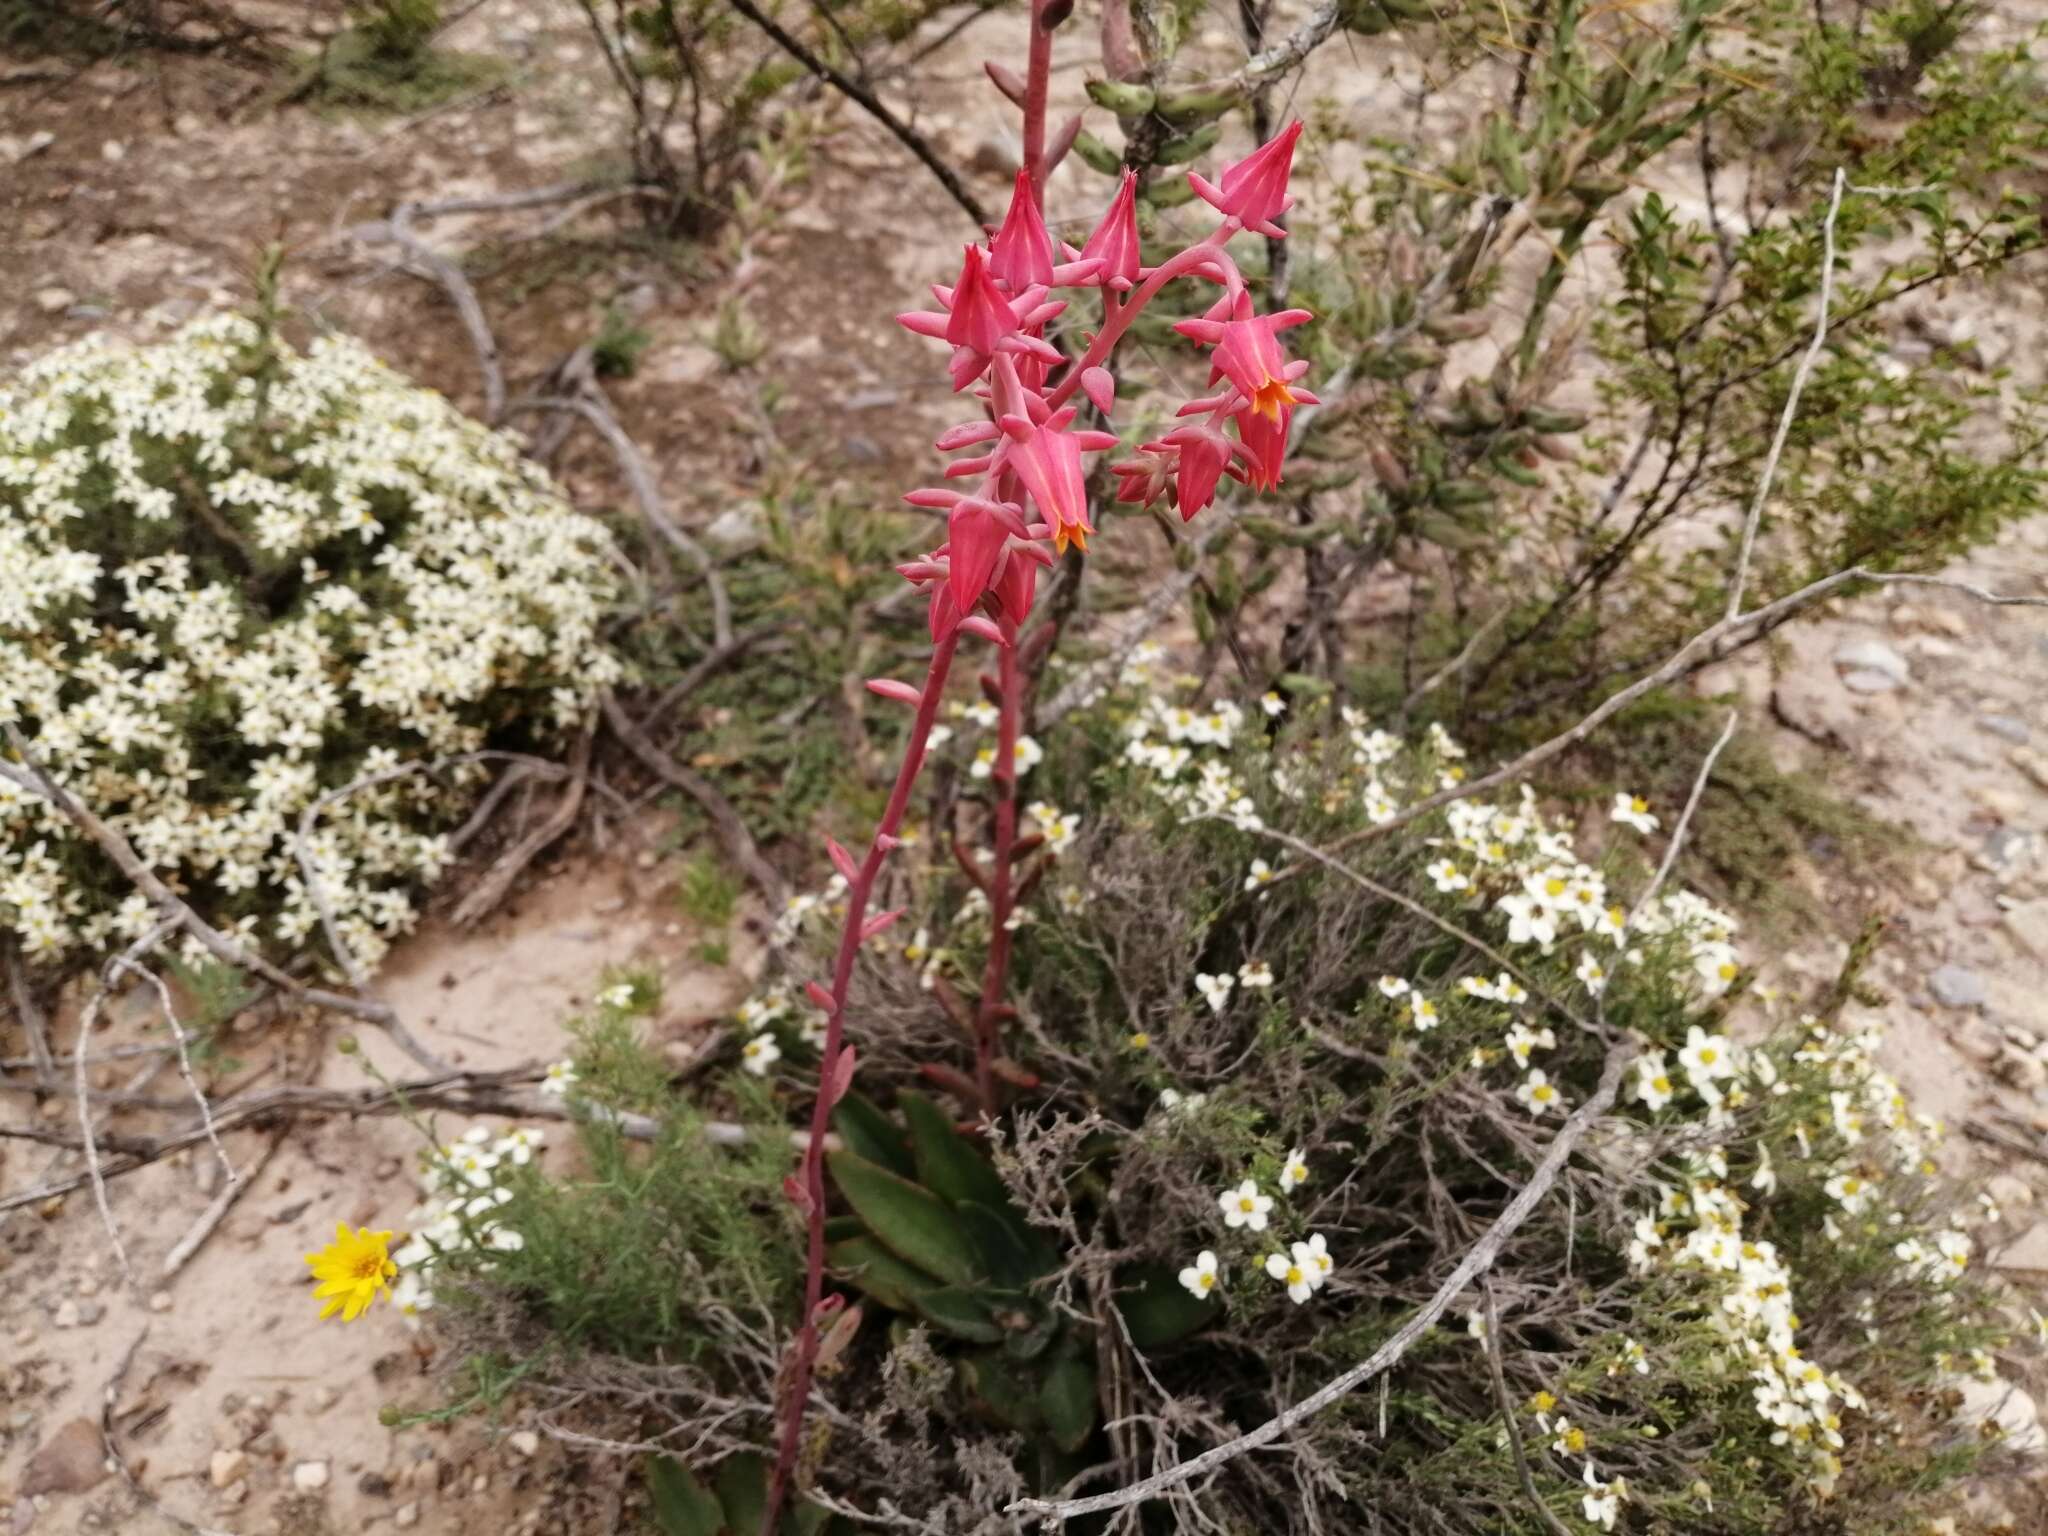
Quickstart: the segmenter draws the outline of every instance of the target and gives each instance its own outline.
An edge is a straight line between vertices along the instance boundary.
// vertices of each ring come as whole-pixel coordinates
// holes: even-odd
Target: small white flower
[[[1275,872],[1265,859],[1255,858],[1252,862],[1247,876],[1244,882],[1243,889],[1248,892],[1256,890],[1272,881],[1275,877]]]
[[[597,996],[598,1003],[603,1007],[615,1010],[623,1010],[631,1007],[634,1001],[634,988],[630,982],[621,982],[600,991]]]
[[[742,1066],[750,1073],[757,1076],[765,1076],[782,1054],[781,1048],[772,1033],[764,1031],[747,1041],[741,1048]]]
[[[1214,1012],[1220,1013],[1227,1004],[1234,985],[1234,978],[1227,973],[1216,974],[1198,973],[1194,978],[1196,989]]]
[[[1274,983],[1274,974],[1270,966],[1261,960],[1246,961],[1240,968],[1237,974],[1237,981],[1240,986],[1249,989],[1271,988]]]
[[[548,1066],[539,1085],[540,1093],[553,1096],[566,1096],[578,1080],[578,1075],[572,1060],[560,1060]]]
[[[1302,1148],[1294,1148],[1288,1153],[1279,1175],[1278,1182],[1283,1193],[1290,1192],[1308,1179],[1309,1173]]]
[[[1617,1521],[1624,1487],[1619,1479],[1611,1483],[1599,1480],[1590,1462],[1583,1467],[1582,1478],[1588,1491],[1583,1497],[1582,1504],[1585,1518],[1605,1530],[1613,1530]]]
[[[1603,992],[1608,980],[1607,973],[1590,951],[1583,953],[1574,974],[1593,996],[1598,996]]]
[[[1727,1038],[1717,1034],[1710,1035],[1699,1025],[1689,1027],[1687,1042],[1678,1055],[1679,1062],[1696,1088],[1708,1083],[1733,1076],[1738,1068],[1734,1052]]]
[[[1217,1256],[1213,1251],[1203,1250],[1198,1255],[1194,1264],[1181,1270],[1178,1277],[1180,1284],[1198,1299],[1207,1299],[1220,1280]]]
[[[1645,834],[1653,833],[1660,824],[1658,818],[1650,813],[1648,803],[1643,799],[1625,792],[1618,792],[1615,797],[1612,813],[1613,820]]]
[[[1417,1030],[1426,1032],[1436,1027],[1440,1020],[1440,1012],[1436,1003],[1420,992],[1409,995],[1411,1021]]]
[[[1424,873],[1433,883],[1437,892],[1447,894],[1470,889],[1471,879],[1452,861],[1446,858],[1435,861],[1425,867]]]
[[[1541,1069],[1531,1069],[1525,1080],[1515,1091],[1516,1098],[1532,1113],[1540,1116],[1562,1107],[1562,1100],[1556,1088]]]
[[[1246,1179],[1235,1189],[1223,1191],[1218,1198],[1218,1204],[1223,1213],[1226,1226],[1233,1229],[1244,1227],[1254,1232],[1264,1231],[1268,1223],[1268,1215],[1274,1202],[1272,1197],[1260,1193],[1254,1180]]]
[[[1285,698],[1276,691],[1269,691],[1262,695],[1259,701],[1262,710],[1269,717],[1276,717],[1285,712],[1287,705]]]
[[[1266,1258],[1264,1267],[1269,1276],[1279,1281],[1285,1286],[1288,1297],[1297,1305],[1307,1303],[1316,1288],[1316,1283],[1310,1276],[1310,1271],[1289,1255],[1275,1252]]]
[[[1636,1060],[1635,1095],[1649,1111],[1659,1111],[1672,1100],[1675,1090],[1662,1052],[1648,1052]]]
[[[1207,1095],[1202,1093],[1184,1094],[1174,1088],[1165,1088],[1160,1091],[1159,1102],[1161,1109],[1170,1114],[1192,1114],[1200,1110],[1205,1103]]]
[[[1328,1280],[1334,1269],[1334,1261],[1328,1250],[1326,1238],[1321,1233],[1315,1233],[1308,1240],[1291,1244],[1291,1254],[1295,1262],[1307,1272],[1313,1287],[1319,1288]]]
[[[1380,978],[1377,984],[1378,989],[1383,996],[1390,998],[1398,998],[1409,993],[1411,989],[1409,981],[1395,976],[1385,975]]]
[[[544,1142],[544,1133],[538,1129],[526,1128],[514,1128],[494,1144],[493,1151],[498,1155],[508,1159],[516,1166],[526,1166]]]

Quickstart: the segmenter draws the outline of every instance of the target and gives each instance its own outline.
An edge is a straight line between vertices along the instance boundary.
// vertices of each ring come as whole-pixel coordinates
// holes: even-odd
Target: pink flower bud
[[[1106,368],[1092,367],[1084,371],[1081,377],[1081,389],[1105,419],[1111,415],[1114,403],[1116,385],[1114,377]]]
[[[917,689],[906,683],[891,679],[872,678],[865,681],[866,688],[877,696],[913,706],[921,705],[922,695]]]

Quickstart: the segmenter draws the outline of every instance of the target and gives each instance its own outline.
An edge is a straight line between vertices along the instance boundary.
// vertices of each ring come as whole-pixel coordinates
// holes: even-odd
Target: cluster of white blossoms
[[[300,816],[321,796],[362,779],[484,747],[488,730],[518,716],[570,726],[624,670],[599,630],[617,591],[616,554],[601,526],[569,509],[511,439],[488,431],[385,367],[351,339],[324,336],[301,355],[230,314],[202,319],[148,348],[90,339],[32,363],[0,400],[0,721],[21,726],[42,766],[127,838],[147,863],[250,943],[295,946],[320,920],[293,844]],[[367,965],[414,919],[411,892],[448,865],[446,827],[465,809],[485,771],[476,766],[444,775],[403,774],[324,807],[303,849],[346,945]],[[0,762],[0,924],[31,956],[50,957],[146,933],[156,915],[142,897],[106,896],[102,861],[21,766]]]
[[[1264,1257],[1261,1266],[1267,1275],[1279,1283],[1296,1306],[1306,1303],[1330,1278],[1336,1266],[1323,1233],[1314,1233]],[[1221,1191],[1216,1200],[1226,1228],[1260,1235],[1269,1226],[1276,1203],[1275,1198],[1262,1192],[1256,1180],[1248,1177],[1235,1187]],[[1181,1285],[1199,1299],[1208,1297],[1223,1276],[1215,1251],[1205,1249],[1178,1276]],[[1278,1181],[1282,1195],[1290,1194],[1310,1178],[1304,1150],[1296,1147],[1285,1156]],[[1184,1098],[1170,1089],[1161,1094],[1162,1107],[1169,1113],[1183,1113],[1200,1107],[1201,1095]]]
[[[545,1135],[537,1128],[515,1127],[497,1136],[480,1124],[422,1158],[421,1187],[426,1201],[411,1214],[419,1224],[391,1255],[400,1272],[392,1287],[393,1301],[409,1325],[417,1327],[419,1315],[434,1305],[430,1271],[448,1254],[517,1251],[525,1245],[521,1234],[503,1223],[503,1210],[515,1197],[503,1179],[511,1170],[531,1163],[543,1144]]]

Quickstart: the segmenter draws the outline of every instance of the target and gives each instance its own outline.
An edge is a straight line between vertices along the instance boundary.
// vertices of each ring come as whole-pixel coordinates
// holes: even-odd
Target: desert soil
[[[80,1531],[613,1530],[630,1462],[565,1450],[526,1409],[502,1423],[386,1430],[378,1409],[433,1401],[423,1340],[388,1313],[356,1327],[314,1325],[300,1261],[340,1220],[402,1229],[414,1204],[419,1132],[395,1117],[316,1120],[224,1139],[247,1190],[188,1266],[164,1280],[164,1260],[220,1191],[219,1160],[197,1147],[109,1185],[128,1279],[88,1191],[0,1213],[0,1514],[15,1535]],[[559,183],[620,139],[621,118],[573,11],[543,0],[486,0],[445,41],[513,57],[512,83],[397,121],[255,107],[269,81],[218,58],[131,57],[13,84],[0,72],[0,350],[9,366],[96,329],[147,338],[210,306],[242,302],[258,248],[276,238],[291,247],[284,294],[469,406],[479,400],[471,349],[440,291],[395,269],[391,248],[361,237],[399,201],[507,192]],[[1915,839],[1896,870],[1854,879],[1821,864],[1799,874],[1833,911],[1889,910],[1894,928],[1878,966],[1891,1064],[1920,1102],[1958,1128],[1950,1156],[2004,1208],[1996,1264],[2040,1303],[2048,1294],[2048,1072],[2048,624],[2038,612],[1988,608],[1950,592],[1910,590],[1849,603],[1703,682],[1746,699],[1744,727]],[[684,521],[702,526],[761,488],[761,432],[850,493],[889,496],[911,475],[947,395],[925,349],[887,324],[973,231],[874,125],[821,99],[830,123],[814,145],[811,180],[748,250],[682,261],[635,246],[606,212],[506,255],[479,279],[516,393],[591,334],[606,305],[622,305],[653,337],[639,370],[611,392]],[[439,1055],[480,1068],[552,1060],[607,965],[650,964],[668,984],[660,1030],[681,1039],[744,994],[746,960],[716,971],[692,959],[656,817],[607,850],[572,849],[474,931],[430,920],[379,978],[383,995]],[[940,58],[918,119],[997,207],[1017,146],[976,77],[974,29]],[[364,1083],[332,1020],[269,1021],[230,1041],[217,1096],[250,1082]],[[2041,296],[1960,294],[1928,307],[1919,331],[1973,327],[1987,360],[2038,372]],[[2048,593],[2048,519],[2014,529],[1949,573],[2005,591]],[[720,301],[743,294],[769,346],[753,373],[731,380],[707,340]],[[1768,935],[1767,968],[1790,980],[1832,974],[1847,932]],[[580,438],[554,464],[573,496],[591,506],[624,501],[609,457]],[[0,1198],[76,1172],[71,1154],[0,1143]],[[239,4],[301,48],[334,29],[339,5]],[[445,251],[534,228],[530,216],[436,220],[427,233]],[[111,1060],[89,1068],[95,1088],[176,1096],[177,1075]],[[1052,213],[1085,223],[1101,196],[1092,174],[1064,169],[1052,184]],[[1361,120],[1395,97],[1401,71],[1364,69],[1343,96]],[[93,1053],[145,1037],[153,1012],[138,996],[114,1011]],[[72,1127],[72,1101],[7,1091],[5,1113]],[[1078,102],[1083,52],[1075,40],[1057,73],[1060,96]],[[768,381],[787,393],[770,429],[751,394]],[[111,1472],[99,1455],[104,1411],[126,1461]],[[407,1067],[372,1033],[358,1032],[383,1070]],[[101,1127],[148,1128],[151,1114],[119,1109]]]

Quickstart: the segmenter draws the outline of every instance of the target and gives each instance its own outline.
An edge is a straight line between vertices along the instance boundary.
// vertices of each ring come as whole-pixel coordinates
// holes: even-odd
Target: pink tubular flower
[[[1308,311],[1296,309],[1271,315],[1218,321],[1204,319],[1178,322],[1177,332],[1216,348],[1212,359],[1215,375],[1229,380],[1253,412],[1276,422],[1293,404],[1314,403],[1314,396],[1291,386],[1309,367],[1305,360],[1288,360],[1277,338],[1277,332],[1312,318]]]
[[[1281,411],[1277,419],[1241,406],[1234,415],[1239,437],[1239,464],[1231,469],[1232,475],[1256,491],[1270,491],[1281,485],[1283,464],[1288,444],[1291,407]]]
[[[1304,126],[1298,119],[1252,154],[1223,170],[1220,188],[1191,172],[1188,181],[1198,195],[1228,217],[1235,218],[1242,227],[1276,238],[1284,237],[1285,231],[1273,221],[1293,204],[1287,189],[1295,146]]]
[[[1009,304],[997,290],[989,272],[988,254],[977,245],[965,247],[961,277],[951,292],[950,313],[944,339],[977,354],[984,362],[993,355],[999,344],[1016,331],[1018,322]]]
[[[1152,447],[1171,447],[1176,451],[1177,465],[1175,474],[1176,506],[1184,522],[1191,520],[1194,515],[1213,501],[1217,483],[1232,461],[1234,446],[1221,430],[1208,422],[1178,428]]]
[[[963,614],[972,613],[989,586],[1010,535],[1025,533],[1021,515],[1009,506],[974,497],[962,497],[949,512],[948,582],[955,607]]]
[[[1094,281],[1121,292],[1131,288],[1141,275],[1139,234],[1135,214],[1135,174],[1127,168],[1123,172],[1115,198],[1079,254],[1081,260],[1098,259],[1101,265]]]
[[[1007,216],[991,243],[989,266],[992,274],[1006,284],[1011,294],[1017,294],[1034,285],[1050,286],[1054,280],[1053,245],[1033,193],[1029,171],[1019,170]]]
[[[1081,453],[1114,446],[1116,439],[1108,433],[1066,431],[1072,412],[1064,410],[1042,425],[1034,425],[1021,416],[1005,416],[1000,424],[1010,440],[1004,451],[1004,462],[1024,485],[1048,527],[1056,550],[1063,553],[1071,542],[1086,552],[1088,534],[1094,531],[1089,519]]]

